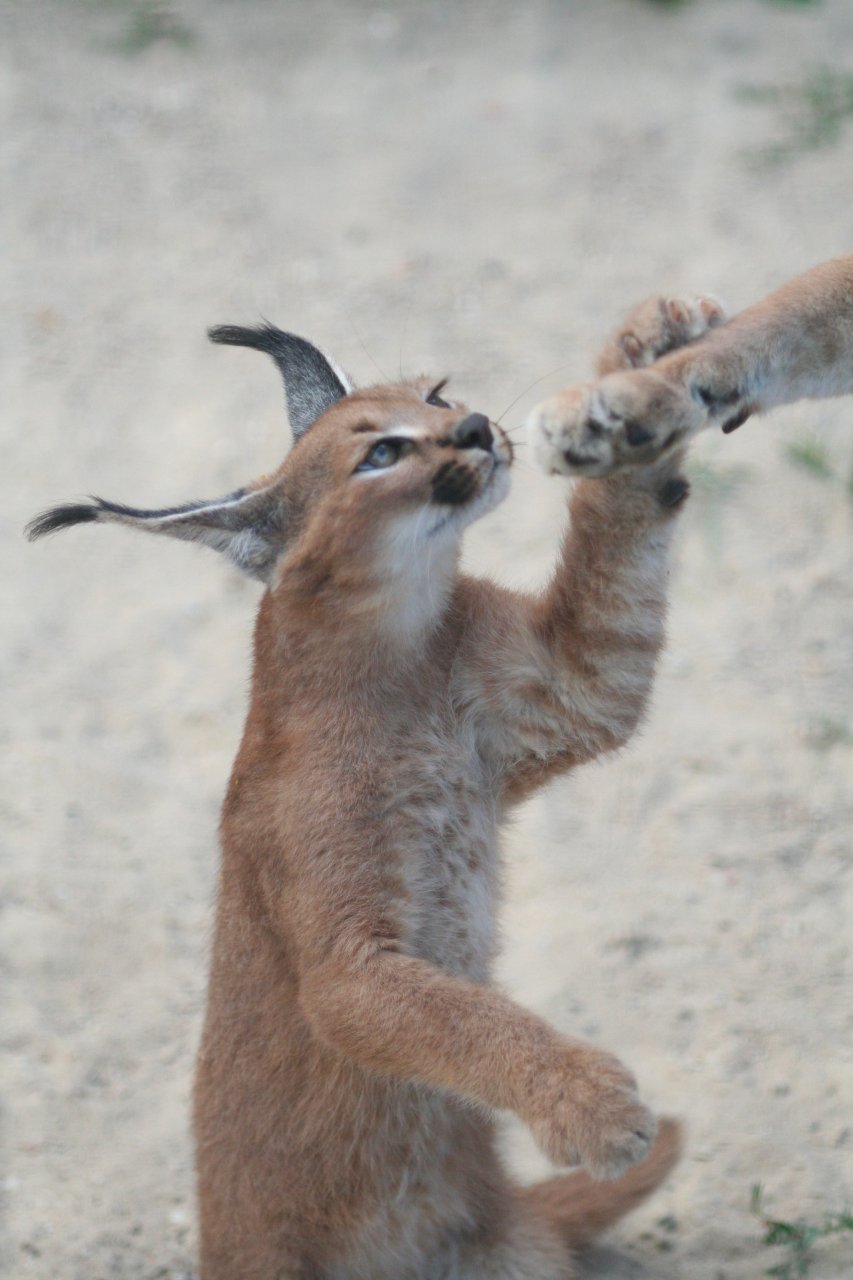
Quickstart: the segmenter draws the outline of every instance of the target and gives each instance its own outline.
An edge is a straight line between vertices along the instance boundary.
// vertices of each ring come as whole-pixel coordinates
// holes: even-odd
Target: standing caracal
[[[686,489],[677,452],[608,478],[578,481],[571,496],[571,520],[553,580],[539,596],[517,593],[459,572],[463,529],[502,501],[508,487],[513,448],[500,426],[444,396],[444,385],[423,380],[357,390],[313,345],[269,327],[214,329],[213,341],[256,347],[272,355],[284,377],[295,446],[276,473],[216,501],[146,512],[99,499],[51,509],[32,523],[33,537],[84,521],[119,523],[210,545],[265,585],[257,621],[250,709],[221,817],[222,861],[206,1021],[198,1061],[194,1103],[203,1280],[568,1280],[573,1251],[657,1187],[677,1159],[680,1135],[672,1120],[656,1125],[629,1072],[611,1053],[560,1033],[497,989],[492,980],[499,887],[498,833],[512,807],[548,779],[626,743],[646,708],[663,637],[670,541]],[[713,301],[648,306],[602,353],[600,371],[629,367],[636,354],[692,340],[722,318]],[[493,1116],[501,1108],[516,1112],[554,1164],[583,1166],[523,1190],[513,1186],[496,1153]],[[649,453],[639,431],[628,447]]]

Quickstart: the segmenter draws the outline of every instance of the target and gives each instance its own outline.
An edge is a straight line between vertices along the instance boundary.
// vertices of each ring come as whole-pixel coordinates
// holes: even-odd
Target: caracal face
[[[327,538],[335,528],[345,529],[350,551],[354,542],[392,532],[422,550],[457,542],[466,526],[498,505],[507,494],[513,453],[509,438],[497,424],[440,394],[445,385],[421,379],[411,383],[354,391],[328,410],[296,444],[281,470],[281,485],[288,497],[294,523],[304,528],[306,538],[322,526]]]

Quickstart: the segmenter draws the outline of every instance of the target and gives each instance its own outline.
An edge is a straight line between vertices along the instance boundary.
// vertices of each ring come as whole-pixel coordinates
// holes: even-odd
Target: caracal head
[[[384,560],[387,549],[405,545],[407,557],[430,557],[434,550],[454,548],[466,526],[501,501],[507,491],[512,448],[503,430],[484,416],[444,397],[445,383],[425,379],[357,390],[331,360],[305,340],[267,325],[254,329],[224,326],[209,331],[213,342],[252,347],[272,355],[283,377],[294,445],[277,471],[224,497],[161,510],[141,510],[100,499],[50,508],[27,526],[30,539],[82,522],[112,522],[201,543],[226,554],[242,571],[274,588],[293,558]]]

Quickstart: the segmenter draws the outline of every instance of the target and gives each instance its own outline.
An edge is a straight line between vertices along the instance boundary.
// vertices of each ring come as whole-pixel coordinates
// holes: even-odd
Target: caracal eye
[[[410,447],[410,442],[402,440],[383,440],[373,446],[357,470],[361,471],[388,468],[394,465],[402,455]]]
[[[391,444],[387,442],[380,442],[371,450],[367,460],[370,465],[375,468],[383,468],[391,466],[397,460],[398,454],[398,450]]]

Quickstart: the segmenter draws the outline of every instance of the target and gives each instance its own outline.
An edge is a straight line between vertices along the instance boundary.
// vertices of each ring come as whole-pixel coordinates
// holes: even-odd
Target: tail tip
[[[685,1129],[683,1123],[674,1117],[663,1116],[658,1118],[658,1130],[649,1157],[653,1162],[653,1167],[660,1171],[662,1177],[677,1163],[683,1154],[685,1143]]]
[[[645,1159],[612,1181],[595,1181],[583,1170],[557,1176],[523,1190],[519,1194],[528,1211],[550,1223],[572,1249],[582,1248],[641,1203],[662,1184],[679,1160],[684,1144],[684,1131],[679,1121],[669,1117],[660,1117],[656,1136]]]

